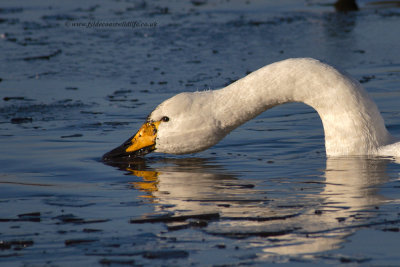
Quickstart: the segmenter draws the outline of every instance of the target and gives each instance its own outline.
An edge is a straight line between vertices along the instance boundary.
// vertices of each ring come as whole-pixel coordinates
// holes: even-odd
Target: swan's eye
[[[169,120],[169,117],[165,116],[161,118],[161,121],[166,122],[170,121]]]

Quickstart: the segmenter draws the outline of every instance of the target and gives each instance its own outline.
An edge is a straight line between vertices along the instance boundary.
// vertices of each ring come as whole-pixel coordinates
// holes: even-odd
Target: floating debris
[[[41,220],[40,216],[41,216],[40,212],[32,212],[34,213],[30,213],[22,214],[18,215],[18,218],[0,218],[0,222],[18,222],[25,221],[36,222],[40,222]]]
[[[108,259],[104,258],[99,261],[100,264],[105,265],[134,265],[135,263],[135,261],[133,260],[124,260]]]
[[[357,11],[359,10],[358,6],[356,2],[356,0],[338,0],[334,5],[336,11],[343,12],[353,11]]]
[[[364,76],[358,81],[361,83],[366,83],[370,81],[371,80],[375,79],[375,75],[367,75],[369,76]]]
[[[73,134],[71,135],[61,136],[61,138],[70,138],[81,137],[84,135],[80,134]]]
[[[284,229],[273,231],[274,230],[268,231],[258,231],[250,232],[252,231],[246,232],[207,232],[210,234],[217,236],[222,236],[230,238],[235,238],[239,239],[246,238],[253,236],[262,237],[269,237],[286,235],[291,233],[299,229],[295,228],[297,229]]]
[[[184,221],[186,220],[193,219],[212,220],[220,218],[220,217],[219,213],[207,213],[205,214],[200,214],[176,215],[171,215],[173,216],[165,215],[157,216],[144,218],[132,219],[131,218],[130,223],[160,223]]]
[[[84,224],[97,223],[101,223],[109,221],[108,219],[103,219],[87,220],[74,216],[76,215],[70,214],[65,214],[67,215],[63,215],[57,216],[51,219],[59,220],[62,223]]]
[[[99,229],[96,229],[84,228],[82,231],[86,233],[89,233],[100,232],[103,230]]]
[[[68,239],[70,240],[65,240],[65,246],[72,246],[77,245],[90,243],[98,241],[99,240],[93,239]]]
[[[31,246],[35,243],[31,240],[19,240],[5,241],[1,240],[0,243],[0,250],[5,250],[9,249],[20,250],[29,246]]]
[[[118,90],[114,91],[114,93],[112,94],[116,95],[127,94],[132,93],[132,90],[126,89],[120,89],[122,90]]]
[[[384,231],[387,232],[385,231],[394,232],[399,232],[400,230],[400,228],[396,227],[392,227],[394,228],[384,228],[383,231]]]
[[[12,118],[11,121],[12,124],[19,124],[26,123],[30,123],[34,120],[30,117],[14,117],[16,118]]]
[[[145,258],[150,259],[166,259],[181,258],[185,258],[189,256],[189,254],[187,251],[179,250],[163,250],[159,251],[148,251],[142,254],[144,255],[141,255]]]
[[[204,220],[192,219],[187,220],[189,221],[185,221],[183,222],[181,221],[169,223],[167,224],[167,228],[169,231],[173,231],[191,228],[200,228],[207,227],[208,225],[208,221]]]
[[[62,53],[62,51],[63,50],[59,49],[58,50],[53,53],[52,53],[48,55],[37,56],[27,57],[23,58],[24,61],[28,61],[43,60],[50,60],[51,58],[56,56]]]
[[[254,217],[250,216],[242,217],[223,217],[224,219],[233,220],[241,220],[252,221],[261,222],[277,220],[284,220],[290,218],[296,217],[302,214],[300,213],[291,213],[289,214],[273,216],[268,216],[264,217],[258,216]]]
[[[39,212],[30,212],[32,213],[28,213],[20,214],[18,215],[19,219],[26,221],[39,222],[41,221],[41,213]]]
[[[24,97],[18,96],[14,96],[16,97],[4,97],[3,99],[4,101],[17,100],[32,101],[32,99],[29,99]],[[0,80],[1,82],[1,78]]]
[[[195,6],[201,6],[207,4],[207,0],[192,0],[191,3]]]

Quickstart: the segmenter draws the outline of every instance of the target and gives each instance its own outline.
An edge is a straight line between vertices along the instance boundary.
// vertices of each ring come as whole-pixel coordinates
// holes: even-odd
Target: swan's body
[[[358,82],[347,75],[328,65],[313,59],[289,59],[268,65],[256,71],[220,90],[179,94],[163,102],[150,114],[147,125],[157,123],[154,127],[154,139],[151,147],[146,143],[145,148],[152,151],[175,154],[181,154],[197,152],[212,146],[218,142],[235,128],[271,108],[278,105],[291,102],[302,102],[312,107],[318,112],[324,126],[326,152],[328,156],[361,155],[400,156],[400,143],[388,133],[381,115],[376,105]],[[119,151],[119,155],[135,152],[143,152],[143,148],[138,144],[143,134],[139,132],[134,138],[127,141],[123,146],[113,151],[109,156],[113,156]]]

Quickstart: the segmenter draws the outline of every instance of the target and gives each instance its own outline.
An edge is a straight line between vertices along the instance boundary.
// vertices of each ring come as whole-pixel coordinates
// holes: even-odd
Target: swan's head
[[[215,112],[212,103],[212,91],[208,92],[181,93],[163,102],[148,116],[147,120],[135,135],[118,147],[104,155],[102,159],[109,159],[117,157],[135,157],[142,156],[153,151],[157,152],[173,154],[183,154],[192,153],[204,150],[215,144],[227,134],[221,128],[221,123],[216,119]]]

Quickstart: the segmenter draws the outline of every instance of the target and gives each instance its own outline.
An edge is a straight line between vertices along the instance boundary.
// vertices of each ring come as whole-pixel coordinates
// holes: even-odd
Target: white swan
[[[183,154],[196,152],[207,149],[217,143],[235,128],[265,111],[277,105],[292,102],[302,102],[312,107],[318,112],[324,126],[326,152],[327,156],[362,155],[400,156],[400,142],[389,134],[386,128],[382,117],[376,105],[357,81],[340,71],[315,59],[303,58],[285,60],[268,65],[256,71],[220,90],[179,94],[161,103],[149,116],[147,121],[135,135],[120,146],[104,155],[104,159],[125,156],[140,156],[152,151],[173,154]]]

